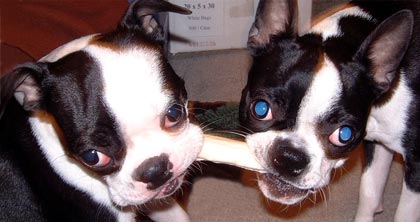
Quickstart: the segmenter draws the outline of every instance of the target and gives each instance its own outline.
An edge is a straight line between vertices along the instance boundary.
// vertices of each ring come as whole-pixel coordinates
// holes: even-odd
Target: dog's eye
[[[166,128],[170,128],[178,124],[183,118],[185,112],[183,106],[182,106],[178,104],[173,104],[175,105],[170,106],[166,113],[164,123],[164,127]]]
[[[263,100],[259,100],[255,102],[252,107],[252,113],[257,119],[262,120],[271,120],[272,118],[271,110],[269,105],[268,102],[267,102]]]
[[[80,155],[84,163],[89,166],[94,167],[100,168],[105,166],[109,164],[111,161],[111,159],[106,155],[96,150],[91,149],[91,150],[86,151]]]
[[[351,127],[347,126],[342,126],[334,131],[329,137],[329,141],[334,145],[339,146],[344,146],[351,142],[353,140],[354,136],[353,130]]]

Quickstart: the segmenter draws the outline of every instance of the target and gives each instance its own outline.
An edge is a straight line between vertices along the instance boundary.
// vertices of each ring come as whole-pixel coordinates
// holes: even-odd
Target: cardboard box
[[[190,52],[212,50],[246,48],[247,39],[250,28],[254,21],[255,15],[259,0],[168,0],[172,3],[188,8],[193,12],[191,15],[181,15],[174,13],[169,13],[167,20],[169,27],[170,36],[168,46],[169,53]],[[299,34],[303,34],[309,29],[311,20],[312,10],[312,0],[298,0],[298,30]]]
[[[193,13],[190,15],[181,15],[174,13],[169,13],[169,30],[170,34],[169,49],[169,53],[191,52],[198,51],[226,49],[245,48],[249,30],[253,22],[256,9],[258,4],[258,0],[170,0],[170,2],[190,9]]]

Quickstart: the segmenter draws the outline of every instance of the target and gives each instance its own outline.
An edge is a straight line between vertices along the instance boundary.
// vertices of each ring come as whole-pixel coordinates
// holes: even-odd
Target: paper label
[[[208,1],[201,1],[197,2],[193,1],[176,1],[177,4],[186,8],[192,11],[192,15],[178,15],[174,14],[173,19],[177,22],[171,24],[172,26],[171,30],[176,30],[176,34],[179,34],[183,36],[193,37],[210,36],[223,36],[224,34],[223,26],[224,22],[224,0],[210,0]]]

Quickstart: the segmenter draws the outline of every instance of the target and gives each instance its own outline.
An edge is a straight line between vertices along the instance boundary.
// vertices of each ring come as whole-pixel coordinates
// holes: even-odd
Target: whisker
[[[203,122],[199,124],[200,128],[204,129],[222,120],[222,118],[217,118],[219,119],[216,119],[210,122]]]
[[[343,170],[344,172],[344,173],[348,174],[350,171],[345,168],[347,167],[343,166],[339,169],[341,169],[341,177],[343,174]]]
[[[247,127],[246,127],[241,124],[239,124],[239,128],[244,130],[244,133],[252,134],[256,133],[255,132]]]
[[[283,213],[287,213],[290,208],[290,206],[288,205],[281,205],[283,209],[279,212]]]
[[[331,179],[332,180],[334,180],[337,172],[337,169],[333,169],[333,173]]]
[[[195,172],[197,171],[201,173],[202,175],[203,173],[201,162],[196,161],[194,162],[190,165],[189,170],[185,171],[188,173],[186,174],[190,173],[189,171]]]
[[[313,192],[311,195],[309,195],[307,199],[314,205],[316,204],[316,194],[315,196]],[[311,197],[311,196],[314,198],[313,200]]]
[[[244,138],[247,136],[239,132],[227,130],[214,130],[214,132],[216,132],[228,134],[238,136]]]

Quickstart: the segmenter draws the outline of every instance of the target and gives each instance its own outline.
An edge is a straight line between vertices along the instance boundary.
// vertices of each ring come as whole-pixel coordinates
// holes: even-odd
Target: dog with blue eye
[[[142,205],[152,202],[171,202],[165,199],[175,193],[181,185],[187,169],[197,157],[203,144],[203,136],[200,128],[189,123],[186,106],[187,96],[183,80],[175,74],[164,55],[163,48],[164,34],[154,17],[158,12],[192,13],[187,9],[162,1],[137,0],[131,4],[115,30],[108,33],[85,36],[61,46],[37,62],[21,64],[0,79],[1,98],[0,102],[0,167],[1,191],[0,218],[9,221],[116,221],[133,222],[138,220]],[[149,217],[155,221],[189,221],[188,217],[179,205],[174,204],[150,213]],[[152,203],[146,210],[154,208]]]
[[[268,172],[259,175],[259,186],[265,196],[272,200],[286,204],[295,204],[329,183],[331,171],[343,165],[348,156],[363,140],[366,159],[366,166],[362,175],[357,214],[354,221],[373,221],[375,214],[382,211],[382,196],[394,153],[402,154],[405,162],[405,173],[400,201],[395,216],[395,221],[416,222],[420,220],[420,114],[419,108],[420,94],[420,1],[354,1],[334,9],[315,21],[311,29],[302,35],[297,35],[295,24],[297,20],[295,1],[288,0],[260,0],[255,21],[249,32],[248,46],[253,56],[253,64],[240,103],[240,119],[242,124],[254,132],[247,136],[247,143],[260,163]]]

